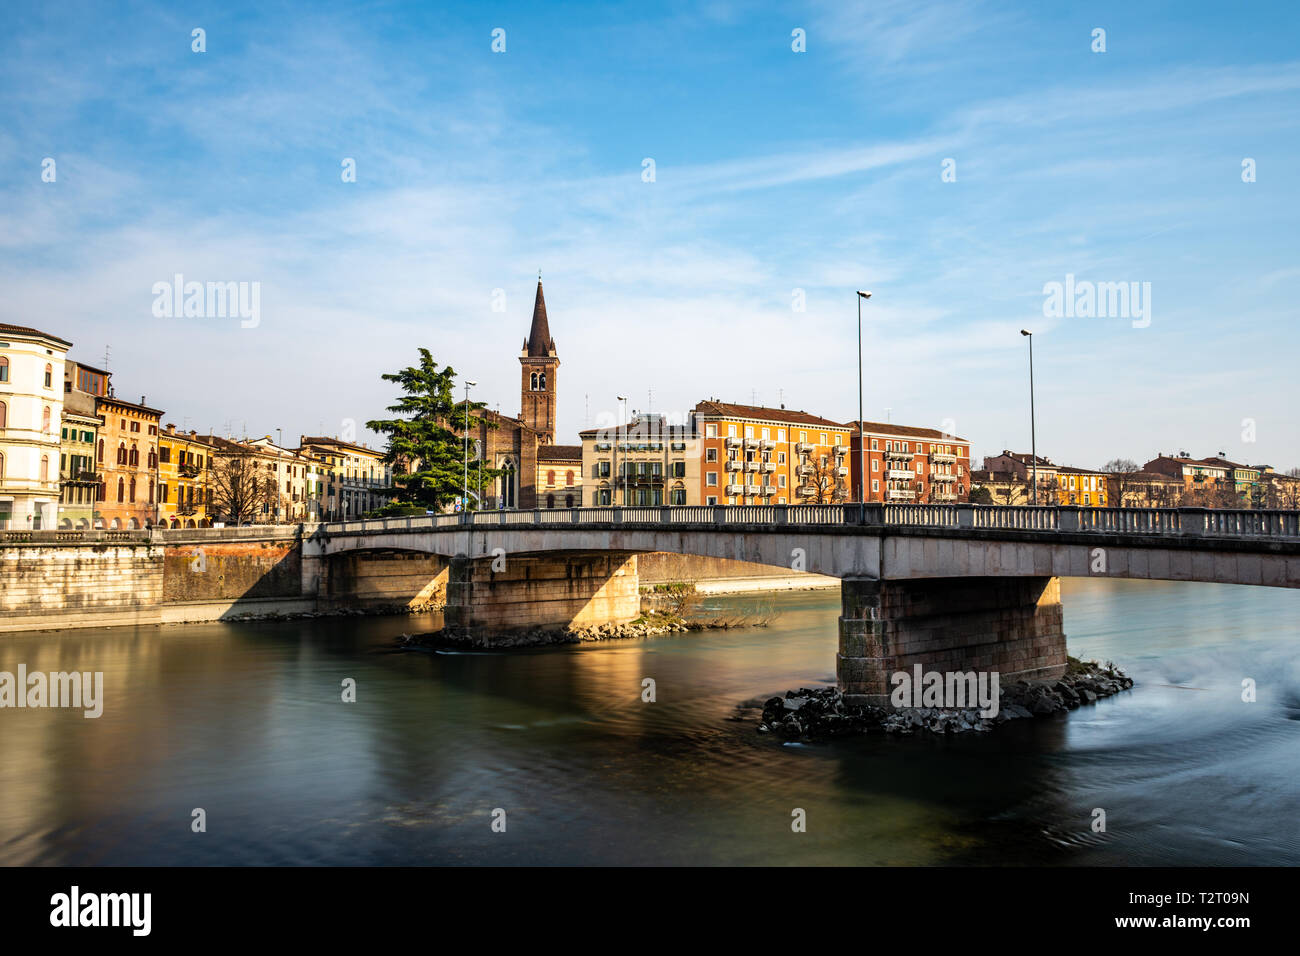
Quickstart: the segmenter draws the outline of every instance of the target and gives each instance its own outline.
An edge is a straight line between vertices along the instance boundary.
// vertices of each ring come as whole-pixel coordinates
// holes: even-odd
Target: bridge
[[[840,578],[842,597],[836,674],[846,693],[865,702],[886,702],[889,674],[920,664],[927,670],[996,670],[1004,681],[1060,676],[1066,663],[1059,578],[1069,576],[1210,582],[1300,588],[1300,511],[870,504],[632,507],[478,512],[302,525],[148,531],[0,532],[0,546],[109,549],[144,547],[167,552],[163,592],[183,598],[229,598],[231,580],[273,583],[314,607],[426,605],[442,590],[446,598],[445,622],[450,632],[483,641],[515,629],[576,627],[630,621],[641,613],[636,555],[657,551],[743,561]],[[242,574],[194,574],[187,570],[205,549]],[[210,589],[193,595],[191,581]],[[262,542],[252,559],[243,555]]]
[[[734,559],[841,578],[842,604],[837,674],[844,692],[862,702],[887,702],[889,674],[920,664],[927,670],[998,670],[1003,680],[1050,678],[1063,674],[1066,661],[1059,577],[1068,576],[1196,581],[1300,588],[1300,512],[953,505],[893,505],[871,504],[639,507],[487,512],[327,523],[304,534],[304,575],[315,562],[327,593],[336,581],[352,586],[367,576],[357,559],[400,560],[400,556],[435,556],[446,561],[447,626],[471,633],[541,625],[577,626],[635,617],[638,612],[635,554],[665,552]],[[355,562],[340,574],[340,562]]]

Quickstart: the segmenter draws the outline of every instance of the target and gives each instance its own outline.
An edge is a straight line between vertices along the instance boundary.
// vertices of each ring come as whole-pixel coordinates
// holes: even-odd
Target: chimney
[[[142,406],[146,405],[146,396],[142,395],[141,398],[140,403]]]

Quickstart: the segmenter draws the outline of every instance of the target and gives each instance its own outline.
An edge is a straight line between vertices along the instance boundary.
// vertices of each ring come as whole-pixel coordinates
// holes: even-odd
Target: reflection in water
[[[737,719],[737,704],[833,679],[838,593],[777,595],[778,618],[768,627],[505,653],[392,653],[395,634],[437,626],[434,618],[350,618],[0,636],[0,670],[103,670],[105,714],[95,721],[61,710],[0,710],[0,862],[102,864],[545,863],[915,864],[956,863],[1167,864],[1300,863],[1296,832],[1300,688],[1296,592],[1231,586],[1066,580],[1063,591],[1072,653],[1116,661],[1140,682],[1136,690],[1056,720],[1013,722],[991,735],[948,739],[875,737],[813,745],[789,744],[755,734],[753,718]],[[1240,703],[1241,680],[1258,681],[1259,703]],[[1107,833],[1089,830],[1094,806],[1107,810]],[[808,833],[790,832],[792,809],[807,811]],[[207,811],[207,833],[190,833],[191,810]],[[507,833],[490,832],[492,809],[506,809]],[[341,702],[343,679],[357,681],[357,703]],[[640,701],[645,677],[656,680],[657,702]]]

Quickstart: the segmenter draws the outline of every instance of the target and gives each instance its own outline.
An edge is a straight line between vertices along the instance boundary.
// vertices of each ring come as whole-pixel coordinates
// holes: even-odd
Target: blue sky
[[[874,291],[865,313],[866,417],[937,428],[950,419],[981,455],[1029,445],[1025,327],[1034,329],[1039,452],[1076,466],[1174,451],[1299,466],[1296,303],[1299,298],[1300,7],[1291,3],[881,3],[856,4],[237,4],[5,5],[0,53],[0,321],[38,326],[74,341],[73,355],[98,365],[108,344],[118,393],[164,407],[176,425],[248,434],[340,432],[343,421],[376,418],[392,397],[379,373],[411,363],[420,344],[479,384],[474,396],[518,413],[518,345],[526,334],[539,267],[560,356],[562,442],[628,395],[633,408],[678,411],[705,397],[791,406],[846,421],[857,417],[855,288]],[[188,280],[261,282],[261,324],[243,329],[236,318],[155,318],[152,287],[179,272]],[[1044,285],[1070,274],[1083,281],[1151,283],[1151,319],[1044,317]],[[341,182],[341,161],[356,159],[357,182]],[[206,30],[206,53],[191,52],[193,28]],[[44,158],[56,159],[57,181],[41,182]],[[506,52],[491,52],[493,29],[506,30]],[[1092,52],[1094,28],[1106,30],[1106,53]],[[806,31],[806,53],[791,50],[793,29]],[[1255,160],[1257,181],[1242,182],[1243,159]],[[655,182],[642,181],[643,159],[655,160]],[[942,181],[944,159],[955,161],[956,181]]]

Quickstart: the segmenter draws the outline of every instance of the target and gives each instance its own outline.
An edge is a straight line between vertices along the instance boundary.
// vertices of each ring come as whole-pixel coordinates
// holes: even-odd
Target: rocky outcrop
[[[1113,666],[1070,659],[1068,674],[1057,680],[1037,682],[1020,681],[1001,690],[997,716],[983,717],[978,709],[953,709],[922,707],[890,709],[846,704],[838,687],[790,690],[782,697],[772,697],[763,703],[758,732],[772,734],[787,739],[817,739],[874,732],[906,734],[921,732],[940,734],[983,733],[1011,720],[1055,715],[1131,688],[1135,682]]]
[[[643,618],[627,624],[606,624],[585,628],[543,628],[512,631],[485,632],[481,630],[447,627],[431,633],[399,636],[397,643],[399,647],[447,647],[495,649],[577,643],[634,638],[646,638],[678,633],[702,628],[706,625],[663,616]]]

